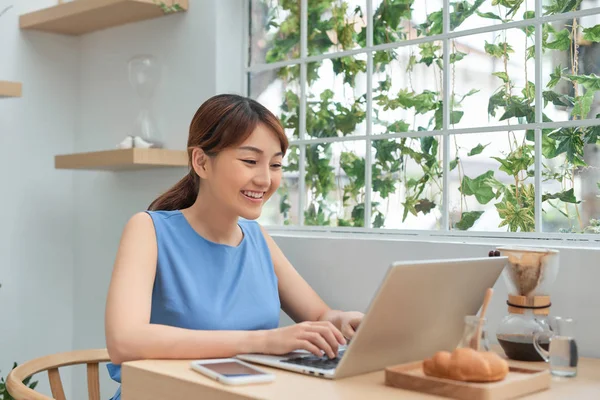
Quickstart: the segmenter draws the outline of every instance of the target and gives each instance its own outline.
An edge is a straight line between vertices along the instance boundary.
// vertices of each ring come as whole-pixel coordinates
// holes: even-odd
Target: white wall
[[[0,300],[2,307],[2,322],[0,326],[0,375],[5,377],[11,369],[13,360],[21,363],[37,356],[71,349],[73,336],[72,306],[73,302],[73,184],[71,176],[54,170],[54,154],[72,151],[78,98],[79,55],[77,39],[31,32],[19,31],[18,16],[25,12],[55,4],[56,0],[0,0],[0,10],[13,3],[14,7],[0,18],[0,79],[23,82],[23,98],[0,99],[0,208],[3,214],[0,229]],[[46,376],[38,376],[40,392],[50,393]],[[66,392],[70,394],[70,373],[63,374]]]

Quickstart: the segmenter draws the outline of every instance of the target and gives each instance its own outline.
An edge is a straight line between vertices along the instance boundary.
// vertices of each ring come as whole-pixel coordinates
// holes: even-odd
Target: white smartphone
[[[275,375],[267,372],[241,360],[230,358],[223,358],[219,359],[212,359],[196,360],[191,362],[192,369],[209,377],[225,384],[232,385],[239,385],[255,383],[265,383],[274,381]]]

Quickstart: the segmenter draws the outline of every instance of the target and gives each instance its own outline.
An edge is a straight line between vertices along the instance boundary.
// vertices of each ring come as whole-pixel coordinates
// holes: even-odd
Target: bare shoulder
[[[156,242],[156,235],[153,221],[151,216],[145,212],[138,212],[129,219],[124,228],[121,240],[122,244],[125,243],[134,245],[139,244],[147,245]]]
[[[144,212],[138,212],[131,217],[126,224],[124,230],[129,231],[144,232],[142,231],[150,232],[154,232],[154,225],[151,217],[148,213]]]

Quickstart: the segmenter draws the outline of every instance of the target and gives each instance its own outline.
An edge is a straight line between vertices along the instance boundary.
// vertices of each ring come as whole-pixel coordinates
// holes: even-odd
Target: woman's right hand
[[[346,340],[340,331],[330,321],[306,321],[293,325],[266,331],[266,341],[264,354],[285,354],[296,350],[303,349],[308,351],[319,357],[323,357],[323,352],[331,358],[335,358],[338,353],[338,346],[346,344]]]

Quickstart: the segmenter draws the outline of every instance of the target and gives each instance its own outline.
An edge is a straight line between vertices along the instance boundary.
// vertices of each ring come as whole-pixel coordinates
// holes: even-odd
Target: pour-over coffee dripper
[[[523,361],[543,361],[533,344],[533,337],[536,332],[544,332],[550,329],[547,320],[551,304],[550,297],[550,289],[556,278],[559,267],[559,254],[558,250],[521,247],[502,247],[498,249],[502,256],[508,256],[508,262],[502,274],[508,290],[508,298],[507,302],[509,315],[503,318],[496,333],[499,342],[508,358]],[[549,344],[541,343],[542,347]]]

